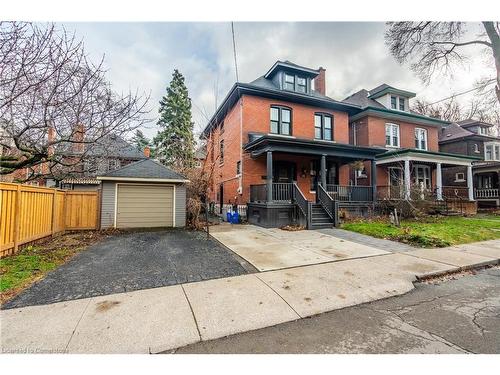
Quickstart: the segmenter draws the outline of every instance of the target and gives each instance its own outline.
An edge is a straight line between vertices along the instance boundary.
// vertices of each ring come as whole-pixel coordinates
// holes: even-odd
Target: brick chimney
[[[148,158],[150,157],[150,147],[148,146],[147,145],[144,149],[144,156]]]
[[[73,151],[77,153],[83,153],[85,148],[85,144],[83,143],[85,136],[85,128],[83,124],[77,124],[75,128],[72,138],[72,140],[77,143],[73,143]]]
[[[326,83],[325,74],[326,70],[322,67],[318,68],[319,73],[318,75],[314,80],[315,91],[323,95],[326,95]]]

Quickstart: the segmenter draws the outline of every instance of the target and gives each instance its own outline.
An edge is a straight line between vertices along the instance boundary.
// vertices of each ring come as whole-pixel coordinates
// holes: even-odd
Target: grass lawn
[[[400,227],[397,227],[384,220],[362,221],[351,222],[342,224],[342,228],[348,230],[372,236],[401,242],[420,247],[443,247],[466,243],[496,239],[500,239],[500,216],[488,215],[475,216],[470,218],[460,217],[431,217],[407,220],[403,220]]]
[[[99,241],[104,236],[99,232],[88,231],[86,232],[70,233],[66,234],[39,242],[35,245],[30,245],[24,248],[17,254],[0,259],[0,303],[3,303],[16,295],[36,281],[42,278],[49,272],[70,259],[88,246]]]

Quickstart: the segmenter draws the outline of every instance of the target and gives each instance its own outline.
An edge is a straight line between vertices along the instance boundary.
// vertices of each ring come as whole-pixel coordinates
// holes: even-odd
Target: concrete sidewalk
[[[414,288],[413,282],[417,278],[487,264],[498,264],[500,259],[500,239],[477,244],[464,245],[443,249],[427,249],[285,269],[260,273],[77,300],[45,305],[0,311],[1,346],[3,352],[96,353],[154,353],[172,349],[200,341],[218,338],[233,334],[270,326],[329,311],[406,293]]]

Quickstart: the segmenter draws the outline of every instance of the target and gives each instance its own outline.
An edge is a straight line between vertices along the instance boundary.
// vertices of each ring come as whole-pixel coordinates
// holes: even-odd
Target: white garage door
[[[123,185],[119,184],[117,190],[117,197],[116,228],[122,228],[155,227],[169,227],[173,226],[174,199],[173,187],[162,185]]]

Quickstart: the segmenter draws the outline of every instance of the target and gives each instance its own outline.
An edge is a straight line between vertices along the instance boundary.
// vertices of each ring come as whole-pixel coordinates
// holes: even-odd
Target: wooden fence
[[[99,192],[95,191],[90,192],[82,191],[65,191],[57,189],[8,183],[0,183],[0,257],[18,252],[18,246],[67,230],[86,230],[99,228],[100,205]]]

